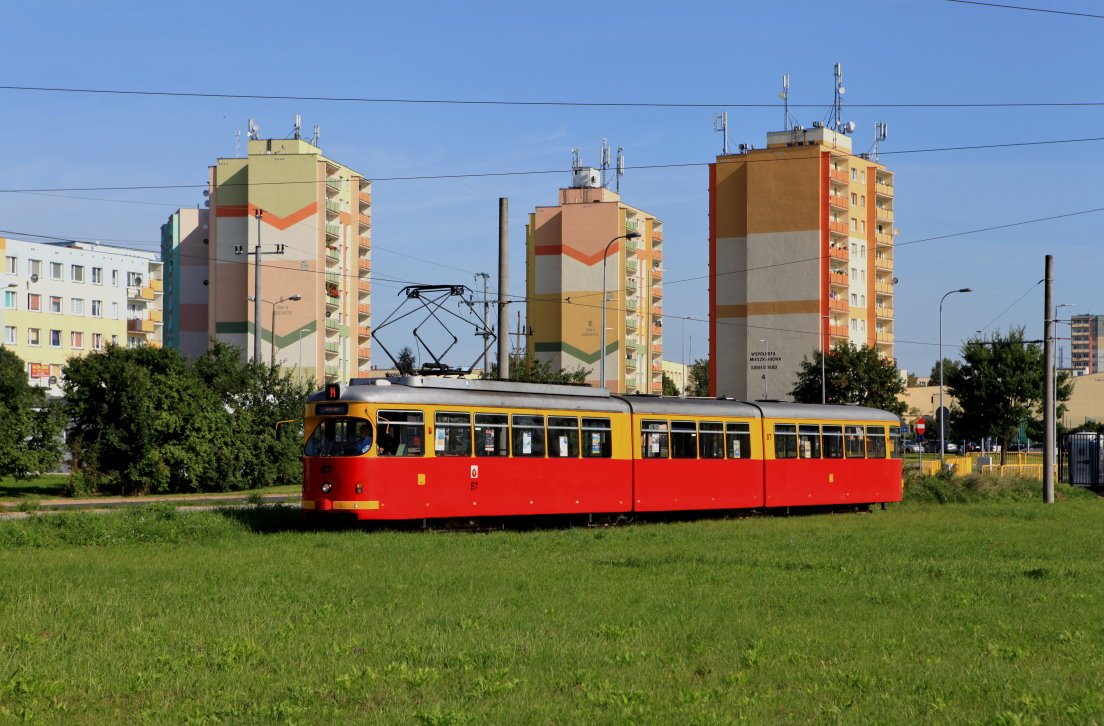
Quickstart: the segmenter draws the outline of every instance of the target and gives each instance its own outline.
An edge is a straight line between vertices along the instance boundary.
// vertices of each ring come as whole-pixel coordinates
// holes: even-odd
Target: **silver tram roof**
[[[801,404],[778,401],[739,401],[723,398],[684,398],[637,395],[613,396],[607,389],[582,386],[426,376],[402,376],[376,379],[352,379],[348,386],[342,385],[340,400],[401,405],[442,404],[446,405],[549,409],[633,413],[642,415],[693,416],[793,419],[826,418],[839,420],[899,422],[897,415],[878,409],[848,405]],[[307,397],[308,404],[327,401],[324,389]]]

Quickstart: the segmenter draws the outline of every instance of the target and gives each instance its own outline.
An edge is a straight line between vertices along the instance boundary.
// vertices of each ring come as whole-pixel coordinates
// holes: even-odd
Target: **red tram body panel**
[[[308,398],[305,422],[303,510],[321,514],[343,513],[364,520],[400,520],[753,509],[782,507],[860,505],[901,500],[901,466],[897,417],[882,411],[848,406],[814,406],[785,403],[611,395],[603,389],[448,378],[355,379],[349,386],[332,385]]]

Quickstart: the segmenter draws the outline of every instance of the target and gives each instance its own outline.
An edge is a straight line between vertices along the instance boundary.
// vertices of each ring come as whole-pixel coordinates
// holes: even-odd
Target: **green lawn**
[[[73,513],[0,523],[0,722],[22,718],[47,723],[626,723],[1084,723],[1104,720],[1099,664],[1104,661],[1104,560],[1099,542],[1104,502],[1075,496],[1050,507],[1034,502],[896,506],[869,514],[768,517],[609,527],[483,533],[306,529],[291,508],[273,507],[225,512],[180,513],[165,505],[103,515]]]

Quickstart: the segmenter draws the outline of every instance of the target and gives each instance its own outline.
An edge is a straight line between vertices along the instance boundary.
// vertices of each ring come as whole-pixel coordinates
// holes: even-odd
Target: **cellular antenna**
[[[790,115],[788,102],[789,98],[790,76],[787,74],[783,74],[782,90],[778,97],[783,100],[784,112],[783,130],[789,130],[798,124],[795,119]]]
[[[601,178],[603,187],[608,188],[610,180],[607,178],[609,169],[611,164],[611,158],[610,149],[607,138],[603,138],[601,146],[600,157]]]
[[[297,113],[295,116],[294,125],[293,138],[296,140],[301,140],[301,115]]]
[[[727,112],[714,113],[714,131],[722,133],[723,137],[722,150],[723,155],[729,155],[728,144],[728,135]]]
[[[572,168],[573,174],[581,169],[581,159],[580,150],[577,148],[572,148]]]
[[[843,84],[842,67],[841,63],[834,63],[834,96],[833,105],[829,120],[828,127],[839,133],[849,134],[854,132],[855,128],[854,122],[842,122],[843,97],[846,90]]]
[[[248,140],[259,140],[259,126],[254,122],[253,118],[249,117],[247,125],[247,136]]]
[[[879,143],[886,140],[888,133],[888,128],[886,122],[877,122],[875,129],[875,137],[870,156],[873,161],[878,162],[878,153]]]
[[[617,151],[616,168],[616,190],[619,195],[620,192],[620,178],[624,175],[625,163],[623,152],[623,147],[618,147]]]
[[[320,137],[320,128],[319,124],[314,126],[313,135],[311,140],[311,144],[317,147],[319,145]]]
[[[235,157],[240,157],[240,145],[241,133],[240,129],[235,131]]]

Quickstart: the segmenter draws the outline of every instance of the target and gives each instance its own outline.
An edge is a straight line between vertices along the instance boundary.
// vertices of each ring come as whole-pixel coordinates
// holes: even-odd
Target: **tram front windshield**
[[[367,419],[347,417],[335,418],[323,419],[312,433],[304,448],[304,456],[311,457],[355,456],[365,454],[371,447],[374,439],[372,423]]]

